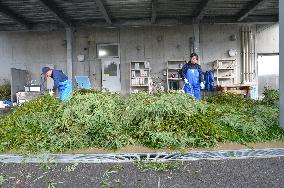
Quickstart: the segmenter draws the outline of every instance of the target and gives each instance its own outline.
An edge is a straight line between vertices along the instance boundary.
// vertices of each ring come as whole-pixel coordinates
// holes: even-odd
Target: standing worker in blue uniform
[[[54,81],[53,92],[56,92],[57,88],[59,88],[59,96],[60,100],[65,100],[69,99],[72,93],[72,84],[71,80],[68,80],[68,77],[60,70],[51,69],[48,67],[43,67],[42,70],[42,74],[46,77],[51,77]]]
[[[203,78],[201,66],[198,63],[198,56],[196,53],[192,53],[190,56],[190,61],[184,65],[183,64],[182,71],[182,75],[181,75],[184,81],[184,85],[183,89],[185,93],[195,98],[199,100],[201,99],[200,87],[202,89],[204,89],[204,80]]]

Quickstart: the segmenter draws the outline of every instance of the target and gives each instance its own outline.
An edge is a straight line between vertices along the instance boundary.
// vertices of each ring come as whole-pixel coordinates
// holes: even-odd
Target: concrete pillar
[[[73,54],[74,38],[74,29],[72,28],[66,28],[66,32],[67,48],[67,74],[69,79],[73,81]]]
[[[199,23],[197,24],[193,24],[193,48],[194,46],[193,52],[197,53],[198,55],[199,53],[199,47],[200,41],[199,28],[200,24]]]
[[[280,24],[279,31],[279,49],[280,53],[279,70],[279,78],[280,96],[280,125],[284,130],[284,34],[283,36],[284,30],[284,1],[282,0],[283,1],[279,1],[279,26]]]

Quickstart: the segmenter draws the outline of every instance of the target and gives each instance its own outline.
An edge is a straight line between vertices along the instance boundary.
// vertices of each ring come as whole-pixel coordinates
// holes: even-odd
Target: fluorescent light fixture
[[[99,52],[99,57],[107,56],[107,51],[103,50],[100,49]]]

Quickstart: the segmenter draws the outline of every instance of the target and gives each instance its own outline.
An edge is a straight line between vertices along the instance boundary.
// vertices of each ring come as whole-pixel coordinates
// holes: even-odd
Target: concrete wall
[[[94,87],[100,88],[101,78],[101,67],[100,60],[96,58],[96,45],[102,43],[120,43],[120,50],[122,89],[122,93],[127,93],[129,90],[129,63],[133,60],[147,60],[151,63],[152,71],[152,75],[160,81],[164,79],[162,72],[166,65],[166,61],[170,59],[181,60],[188,60],[190,53],[190,38],[193,37],[193,26],[160,27],[142,27],[136,28],[132,27],[116,28],[105,28],[79,29],[75,31],[74,60],[74,75],[84,75],[89,76]],[[31,33],[3,32],[0,33],[0,80],[4,78],[9,78],[9,71],[11,67],[15,68],[26,69],[30,72],[32,79],[40,79],[40,68],[47,64],[54,64],[56,69],[61,69],[66,72],[66,44],[65,31],[57,31],[55,32],[29,32]],[[211,25],[200,25],[200,62],[204,70],[210,69],[212,60],[229,58],[228,53],[228,49],[237,49],[238,55],[232,59],[237,59],[238,66],[241,60],[240,55],[240,32],[241,26],[232,24],[228,25]],[[278,41],[278,25],[256,26],[258,50],[262,53],[277,52]],[[85,55],[85,62],[78,62],[77,57],[78,54]],[[230,36],[234,34],[236,38],[235,42],[230,40]]]
[[[89,31],[89,38],[93,38],[94,48],[96,43],[120,43],[121,66],[122,82],[122,88],[123,92],[129,92],[129,63],[133,60],[147,60],[151,62],[152,72],[152,76],[160,81],[164,79],[162,75],[162,70],[165,68],[167,59],[183,59],[188,60],[190,53],[190,39],[193,35],[193,26],[181,26],[177,27],[157,27],[135,28],[105,29],[98,29]],[[240,25],[214,25],[200,25],[200,62],[204,70],[209,70],[212,66],[212,61],[219,59],[236,59],[237,63],[237,75],[240,75],[241,49],[241,39],[240,35],[241,27]],[[255,53],[274,53],[278,51],[278,42],[277,37],[279,36],[278,29],[278,24],[258,25],[252,26],[253,31],[256,35],[257,48]],[[94,63],[97,64],[96,75],[100,74],[100,69],[99,62],[96,58],[95,50],[93,50]],[[238,53],[236,57],[229,57],[228,52],[229,49],[236,49]],[[230,40],[231,35],[236,35],[236,40],[234,41]],[[97,79],[96,85],[100,85],[100,78]],[[240,77],[238,76],[236,81],[240,81]]]
[[[239,75],[240,73],[241,51],[241,39],[240,35],[241,27],[240,25],[212,25],[207,24],[205,25],[201,25],[200,30],[200,50],[201,62],[204,62],[203,69],[205,70],[212,69],[212,61],[219,59],[236,59],[236,63],[237,65],[236,70],[236,74]],[[231,49],[237,50],[237,55],[234,57],[229,57],[228,51]],[[237,36],[234,42],[229,38],[233,35]],[[240,82],[240,79],[238,75],[236,82]]]
[[[129,67],[131,61],[140,60],[146,60],[151,63],[152,71],[152,75],[160,80],[163,79],[162,70],[165,68],[167,59],[182,59],[180,60],[188,59],[189,55],[189,38],[192,37],[192,28],[189,26],[184,26],[178,29],[173,27],[163,27],[129,28],[107,29],[92,29],[76,32],[75,36],[76,40],[74,59],[75,63],[74,68],[76,70],[76,74],[85,75],[89,75],[94,86],[100,88],[101,78],[101,72],[100,74],[101,67],[100,60],[95,57],[97,57],[96,50],[96,44],[107,43],[120,43],[120,50],[122,90],[123,94],[129,91],[130,76]],[[76,56],[83,53],[86,57],[86,62],[77,62]],[[95,77],[93,74],[95,69]]]
[[[41,67],[47,64],[54,64],[56,68],[63,69],[61,70],[66,71],[66,49],[65,32],[32,32],[28,33],[24,32],[19,33],[13,32],[1,32],[0,35],[0,76],[0,81],[4,78],[9,79],[10,77],[10,68],[15,68],[19,69],[28,70],[31,75],[31,79],[39,81],[40,79],[40,73]]]
[[[129,82],[130,84],[129,75],[129,65],[131,61],[136,60],[146,60],[150,62],[152,68],[151,73],[154,80],[160,81],[165,80],[164,76],[162,75],[163,69],[166,69],[166,60],[182,60],[189,59],[189,38],[193,36],[192,27],[188,26],[184,26],[179,28],[169,27],[158,27],[136,28],[124,28],[120,29],[121,58],[122,66],[122,80],[127,81],[123,84],[122,82],[122,88],[125,92],[129,91]]]
[[[256,49],[257,53],[279,53],[279,24],[277,23],[278,24],[261,25],[257,25],[256,28]]]

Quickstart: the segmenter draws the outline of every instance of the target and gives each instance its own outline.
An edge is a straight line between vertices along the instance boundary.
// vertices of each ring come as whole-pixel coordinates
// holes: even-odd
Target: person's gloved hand
[[[185,84],[188,84],[189,82],[185,77],[184,80]]]
[[[203,89],[205,89],[205,86],[203,82],[200,83],[200,88]]]
[[[52,92],[51,90],[49,93],[50,96],[53,96],[54,94],[53,90]]]

